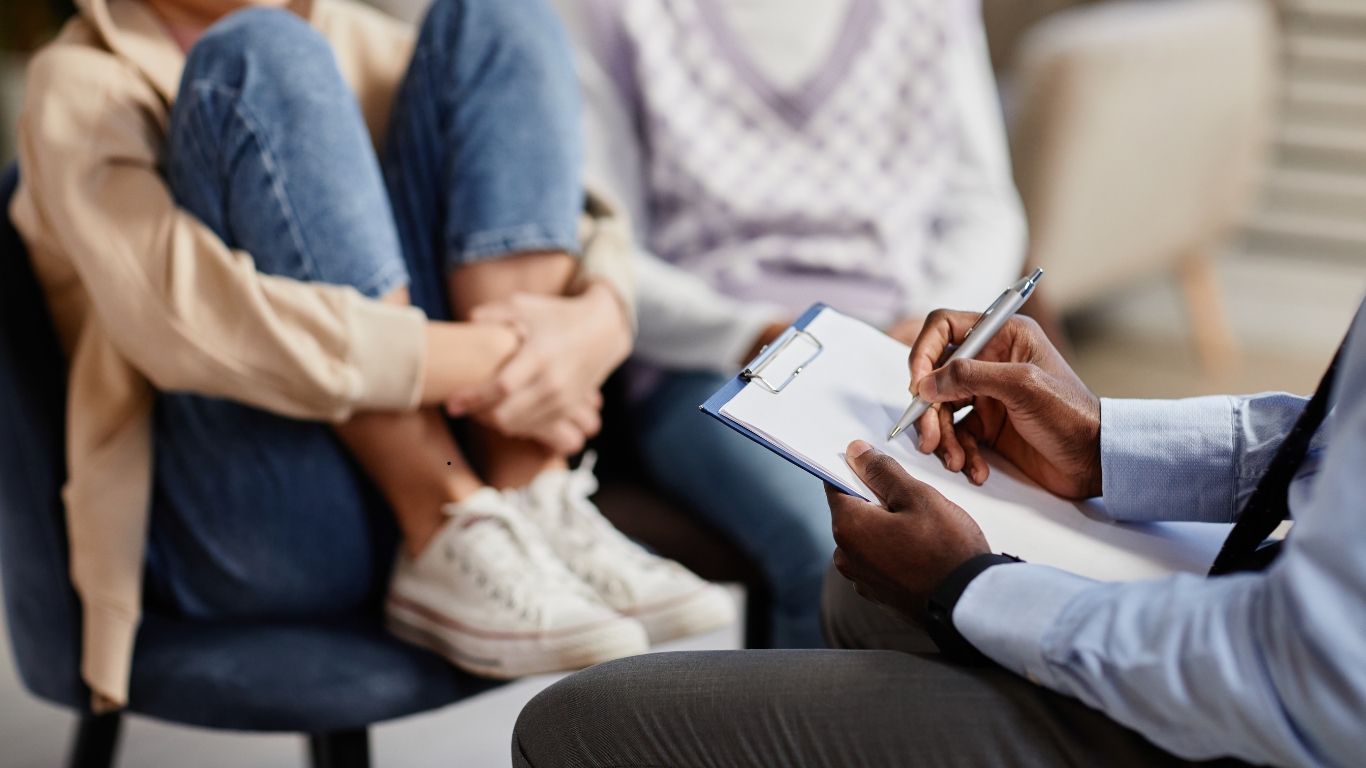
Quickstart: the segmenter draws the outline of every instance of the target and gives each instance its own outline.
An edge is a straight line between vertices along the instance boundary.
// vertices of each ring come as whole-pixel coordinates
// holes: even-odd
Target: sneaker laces
[[[617,567],[625,557],[637,568],[652,569],[661,567],[663,561],[651,555],[641,546],[622,533],[605,518],[589,498],[600,488],[593,471],[597,458],[596,452],[587,451],[577,469],[567,472],[559,492],[548,498],[533,499],[532,507],[547,515],[554,512],[554,506],[559,508],[555,536],[573,550],[573,555],[565,558],[571,570],[593,585],[608,588],[617,580]],[[553,505],[549,511],[543,507],[544,502]]]
[[[471,509],[459,509],[452,517],[452,522],[463,529],[456,543],[448,541],[444,555],[463,573],[470,577],[487,596],[512,611],[520,610],[523,618],[544,622],[547,618],[539,605],[550,596],[544,588],[548,586],[599,602],[595,594],[586,589],[554,552],[538,529],[514,510],[490,504]]]

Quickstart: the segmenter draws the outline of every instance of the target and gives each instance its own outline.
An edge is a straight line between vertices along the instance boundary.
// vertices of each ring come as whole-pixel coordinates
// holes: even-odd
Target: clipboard
[[[848,495],[878,503],[866,490],[833,464],[844,459],[838,451],[862,430],[884,436],[900,413],[909,374],[904,356],[890,357],[891,344],[904,347],[872,328],[823,304],[815,304],[699,408],[708,415]],[[1175,572],[1205,574],[1232,526],[1224,524],[1179,522],[1117,523],[1106,516],[1102,500],[1077,502],[1061,499],[1043,490],[1007,462],[990,458],[993,472],[985,487],[976,487],[958,473],[947,472],[935,458],[918,453],[913,446],[890,443],[882,447],[913,476],[926,483],[972,516],[994,547],[1003,548],[1026,559],[1106,582],[1162,577]],[[829,402],[830,430],[803,433],[780,419],[815,417],[812,401]],[[762,415],[771,422],[741,421],[725,413]],[[859,348],[860,339],[869,344],[868,349]]]
[[[848,495],[866,499],[865,495],[851,488],[843,482],[723,415],[721,409],[750,384],[755,383],[777,397],[808,366],[817,363],[825,345],[805,329],[829,305],[816,303],[805,311],[794,323],[769,345],[765,346],[743,370],[698,408],[703,412],[811,474],[823,480]],[[799,365],[787,370],[777,371],[771,369],[772,364],[796,339],[805,339],[814,343],[816,350]]]

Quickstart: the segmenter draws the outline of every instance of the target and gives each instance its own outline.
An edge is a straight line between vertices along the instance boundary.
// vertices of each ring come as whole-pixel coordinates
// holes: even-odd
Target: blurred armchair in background
[[[1016,180],[1027,213],[1031,236],[1029,262],[1051,274],[1041,295],[1047,313],[1062,313],[1082,306],[1135,281],[1175,270],[1183,289],[1195,342],[1206,370],[1225,370],[1236,357],[1236,344],[1222,308],[1213,262],[1221,242],[1237,225],[1257,186],[1271,128],[1277,71],[1275,23],[1272,8],[1262,0],[1117,0],[1071,8],[1048,16],[1029,27],[1018,40],[1010,69],[1010,140]]]

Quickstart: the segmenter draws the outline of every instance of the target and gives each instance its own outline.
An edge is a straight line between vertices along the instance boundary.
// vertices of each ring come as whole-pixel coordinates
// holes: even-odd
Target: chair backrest
[[[1036,24],[1021,42],[1015,67],[1011,144],[1017,183],[1029,217],[1032,263],[1049,270],[1048,295],[1055,308],[1066,310],[1134,280],[1172,268],[1179,259],[1212,247],[1234,226],[1255,188],[1267,144],[1273,111],[1276,64],[1273,12],[1265,0],[1183,0],[1176,2],[1117,0],[1062,11]]]
[[[45,302],[25,248],[8,216],[9,204],[19,179],[16,167],[0,172],[0,578],[3,582],[5,610],[14,656],[25,686],[38,697],[82,709],[89,697],[79,675],[80,641],[80,607],[69,579],[65,514],[59,491],[65,479],[64,442],[66,377],[65,362]]]

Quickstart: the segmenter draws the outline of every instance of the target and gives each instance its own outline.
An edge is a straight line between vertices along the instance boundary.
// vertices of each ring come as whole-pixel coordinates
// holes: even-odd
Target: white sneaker
[[[516,501],[528,519],[537,524],[552,548],[577,576],[596,590],[598,595],[621,614],[640,620],[653,644],[701,633],[734,622],[736,615],[734,602],[722,587],[704,581],[675,562],[652,555],[614,528],[588,499],[598,488],[592,469],[596,456],[589,451],[578,470],[543,471],[527,488],[504,492]]]
[[[443,508],[449,519],[419,558],[413,559],[400,551],[386,601],[387,627],[398,636],[441,653],[462,669],[487,677],[509,679],[532,674],[578,669],[605,661],[648,651],[648,638],[640,623],[613,610],[571,573],[545,542],[539,533],[500,492],[488,487],[460,503]]]

